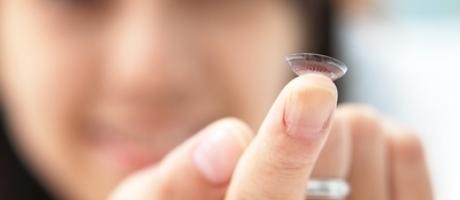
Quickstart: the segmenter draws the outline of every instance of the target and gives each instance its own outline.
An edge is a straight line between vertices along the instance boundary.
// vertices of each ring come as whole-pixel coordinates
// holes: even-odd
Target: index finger
[[[284,88],[265,119],[257,135],[243,155],[238,164],[227,195],[227,199],[280,199],[287,200],[305,198],[305,188],[312,170],[330,129],[330,119],[336,107],[337,99],[337,91],[335,86],[329,78],[321,75],[312,74],[298,77],[292,81]]]

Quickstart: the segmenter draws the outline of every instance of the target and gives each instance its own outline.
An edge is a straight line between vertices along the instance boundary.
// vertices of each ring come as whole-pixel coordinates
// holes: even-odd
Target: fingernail
[[[331,116],[336,108],[337,94],[335,87],[332,82],[325,77],[322,77],[318,75],[307,75],[310,77],[298,77],[301,79],[293,89],[290,96],[287,101],[286,108],[285,120],[287,128],[287,134],[293,137],[307,139],[315,138],[323,134],[329,126]]]
[[[222,124],[217,124],[205,130],[209,132],[197,146],[193,154],[193,161],[198,170],[202,173],[207,180],[214,184],[221,184],[229,181],[238,160],[243,150],[243,145],[240,139],[237,137],[236,128],[231,126],[231,124],[221,123]]]

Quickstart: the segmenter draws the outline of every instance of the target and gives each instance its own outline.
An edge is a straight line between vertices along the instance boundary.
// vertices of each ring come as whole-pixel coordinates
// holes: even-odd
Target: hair
[[[296,0],[296,6],[300,9],[301,15],[303,19],[303,23],[304,32],[307,33],[306,37],[306,44],[304,44],[305,50],[310,51],[321,54],[330,55],[332,56],[336,53],[333,50],[334,39],[333,34],[333,22],[332,24],[334,10],[332,9],[334,8],[331,4],[332,0]]]
[[[0,131],[1,129],[0,138],[0,177],[2,177],[0,180],[0,199],[14,199],[20,200],[25,199],[48,200],[53,198],[49,195],[46,191],[39,183],[30,173],[22,162],[20,158],[14,150],[13,145],[12,145],[8,136],[9,131],[5,114],[2,109],[0,120]]]
[[[54,199],[46,190],[30,172],[20,158],[13,146],[9,137],[9,132],[5,112],[0,109],[0,195],[0,199],[11,199],[20,200],[24,199],[45,200],[49,200]],[[330,0],[295,0],[296,7],[300,9],[306,31],[308,34],[306,41],[308,42],[308,50],[323,54],[333,55],[332,48],[333,41],[331,21],[333,12]],[[307,50],[307,44],[305,46]]]

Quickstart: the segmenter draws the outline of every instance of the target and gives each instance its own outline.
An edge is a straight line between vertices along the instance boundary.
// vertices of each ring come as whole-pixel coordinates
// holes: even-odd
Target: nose
[[[167,9],[159,5],[144,5],[141,3],[132,3],[128,6],[125,6],[116,14],[117,16],[109,30],[107,38],[106,73],[105,74],[108,85],[115,87],[119,91],[142,94],[150,93],[154,91],[158,92],[170,90],[176,90],[189,82],[187,78],[188,74],[195,67],[188,63],[183,63],[186,61],[185,57],[188,46],[184,43],[177,42],[179,38],[186,38],[187,36],[184,32],[178,31],[167,18]]]

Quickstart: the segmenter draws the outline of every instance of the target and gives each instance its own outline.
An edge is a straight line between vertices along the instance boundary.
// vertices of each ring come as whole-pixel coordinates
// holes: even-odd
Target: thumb
[[[143,170],[129,177],[115,190],[110,199],[112,200],[151,199],[187,199],[194,200],[217,199],[223,197],[230,178],[242,152],[249,143],[253,134],[246,124],[236,119],[227,118],[213,123],[167,155],[163,161],[157,166]]]

